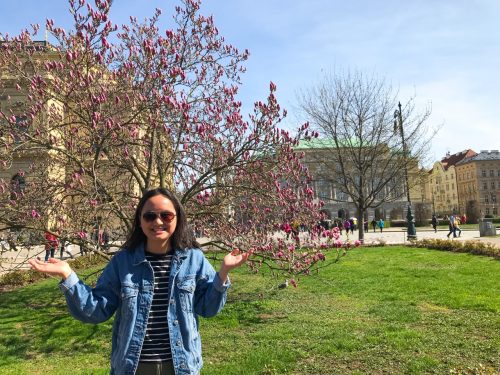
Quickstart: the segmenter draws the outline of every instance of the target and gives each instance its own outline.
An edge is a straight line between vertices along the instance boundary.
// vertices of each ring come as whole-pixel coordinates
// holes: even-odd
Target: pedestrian
[[[455,236],[458,230],[458,237],[462,236],[461,235],[460,223],[460,219],[456,216],[454,220],[454,226]]]
[[[353,234],[355,227],[355,223],[353,218],[351,218],[349,219],[350,227],[351,234]]]
[[[349,233],[349,229],[350,231],[351,225],[349,219],[345,219],[343,223],[343,226],[346,232],[346,235],[350,234]]]
[[[368,226],[368,220],[365,220],[364,223],[364,231],[367,232],[368,232],[369,227]]]
[[[433,215],[432,218],[431,223],[433,228],[436,234],[437,230],[438,221],[435,215]]]
[[[375,218],[373,218],[371,222],[371,224],[373,228],[373,231],[375,234],[376,230],[377,222]]]
[[[467,222],[467,217],[465,213],[463,215],[462,213],[461,220],[461,224],[466,224]]]
[[[52,229],[51,228],[51,232],[47,231],[46,231],[44,235],[45,239],[45,262],[48,262],[50,258],[54,258],[56,249],[57,249],[59,244],[58,241],[57,237],[53,232],[56,230]]]
[[[384,221],[381,217],[378,222],[378,226],[380,230],[381,234],[383,231],[383,229],[385,225]]]
[[[449,233],[447,234],[447,238],[449,238],[452,233],[454,238],[458,237],[456,235],[454,216],[455,215],[450,215],[449,218],[448,222],[449,224]]]
[[[131,231],[123,247],[110,261],[103,271],[94,288],[85,285],[66,262],[51,258],[47,264],[31,258],[29,262],[35,270],[61,277],[60,288],[64,293],[70,313],[78,320],[94,324],[108,320],[115,314],[112,336],[111,374],[199,374],[202,367],[201,347],[198,323],[198,316],[209,317],[216,315],[224,306],[230,284],[228,272],[241,265],[249,258],[250,252],[241,254],[236,250],[226,255],[217,274],[200,249],[189,227],[184,209],[176,196],[167,189],[159,188],[146,192],[137,205]]]

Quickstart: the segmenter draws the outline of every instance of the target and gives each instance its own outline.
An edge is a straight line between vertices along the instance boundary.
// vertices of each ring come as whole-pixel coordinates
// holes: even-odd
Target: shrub
[[[478,241],[456,241],[440,239],[422,239],[424,240],[414,241],[407,246],[425,248],[437,250],[466,253],[478,255],[490,256],[497,259],[500,259],[500,249],[489,243]]]
[[[22,286],[31,283],[35,282],[42,279],[48,278],[49,276],[45,274],[31,270],[15,270],[7,273],[1,276],[0,277],[0,287],[11,286],[9,287]]]

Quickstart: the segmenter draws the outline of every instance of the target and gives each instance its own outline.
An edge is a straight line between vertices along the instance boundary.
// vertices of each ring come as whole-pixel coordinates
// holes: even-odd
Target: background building
[[[459,196],[459,209],[467,214],[474,222],[478,217],[493,216],[498,216],[498,198],[500,195],[500,152],[497,150],[482,151],[474,156],[461,161],[456,164],[457,181]]]
[[[357,208],[351,198],[336,181],[336,175],[338,168],[330,154],[344,151],[340,149],[336,149],[333,142],[326,140],[301,142],[294,150],[304,153],[303,163],[307,166],[312,178],[312,186],[316,199],[324,202],[323,211],[329,219],[352,217],[357,217]],[[407,209],[407,197],[403,171],[400,171],[396,178],[392,179],[376,197],[373,206],[368,209],[365,216],[368,220],[382,218],[389,220],[405,220]],[[430,202],[425,201],[425,186],[422,182],[422,173],[427,173],[419,169],[416,162],[413,167],[409,168],[410,194],[412,205],[423,204],[428,205],[430,214]]]
[[[433,207],[433,212],[439,216],[449,215],[451,213],[462,213],[466,211],[459,208],[459,195],[457,183],[457,177],[456,164],[465,159],[478,155],[475,151],[469,149],[453,154],[448,153],[441,161],[435,162],[432,169],[429,174],[430,197]]]

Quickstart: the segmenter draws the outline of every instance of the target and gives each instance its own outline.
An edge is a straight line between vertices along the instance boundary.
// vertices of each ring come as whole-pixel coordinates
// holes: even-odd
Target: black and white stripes
[[[162,255],[157,255],[146,253],[146,258],[150,263],[154,271],[154,291],[152,303],[148,319],[146,333],[140,357],[140,362],[147,362],[168,361],[172,360],[169,334],[167,313],[169,298],[169,279],[172,254]]]

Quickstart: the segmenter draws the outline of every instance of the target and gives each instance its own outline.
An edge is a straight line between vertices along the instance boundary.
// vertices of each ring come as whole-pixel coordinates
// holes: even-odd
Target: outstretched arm
[[[62,278],[62,280],[66,280],[73,271],[67,262],[55,259],[56,258],[49,258],[48,262],[46,263],[37,258],[38,259],[29,259],[28,262],[32,268],[40,272],[55,276],[58,276]]]
[[[111,261],[106,267],[97,282],[95,287],[92,288],[84,284],[73,271],[67,262],[51,258],[46,263],[38,259],[31,259],[28,261],[33,269],[51,275],[61,277],[60,288],[64,293],[69,310],[73,317],[83,322],[96,324],[105,321],[110,318],[117,308],[119,301],[117,286],[117,279],[114,275],[114,270]]]

